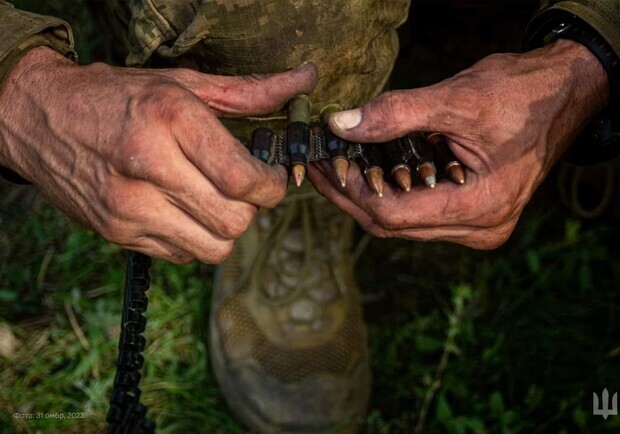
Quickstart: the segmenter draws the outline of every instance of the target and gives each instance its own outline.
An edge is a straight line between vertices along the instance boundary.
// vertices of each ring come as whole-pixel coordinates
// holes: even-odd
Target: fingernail
[[[362,117],[362,113],[360,109],[355,109],[351,110],[348,110],[336,113],[332,115],[332,121],[334,125],[338,130],[343,131],[351,129],[357,127],[361,123]]]
[[[311,61],[305,61],[299,65],[294,69],[296,69],[300,70],[301,69],[306,69],[312,67],[316,68],[316,65]]]
[[[302,70],[308,67],[308,65],[312,62],[308,61],[304,61],[303,63],[299,64],[296,66],[286,69],[286,71],[292,71],[297,72]]]

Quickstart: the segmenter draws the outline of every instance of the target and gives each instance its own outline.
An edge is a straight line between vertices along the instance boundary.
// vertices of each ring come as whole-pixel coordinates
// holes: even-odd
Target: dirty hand
[[[394,189],[386,189],[383,199],[378,197],[367,186],[357,167],[351,169],[345,188],[315,168],[308,173],[316,188],[359,222],[366,230],[379,237],[398,237],[416,240],[445,240],[480,249],[495,248],[504,243],[512,232],[525,205],[551,168],[584,126],[606,104],[609,92],[606,73],[598,61],[584,46],[568,40],[560,40],[545,47],[523,54],[495,54],[482,60],[467,70],[431,87],[385,93],[358,109],[338,113],[331,116],[329,123],[335,133],[353,142],[381,142],[400,137],[411,131],[441,132],[445,135],[453,152],[469,169],[467,183],[461,186],[448,182],[439,183],[435,189],[419,187],[408,193]]]
[[[293,95],[311,92],[318,80],[315,65],[307,64],[288,72],[266,76],[226,77],[203,74],[185,69],[144,70],[112,67],[104,64],[77,66],[48,48],[39,47],[28,52],[11,71],[0,91],[0,165],[10,168],[33,183],[63,212],[121,246],[178,263],[188,262],[196,258],[207,263],[220,263],[230,252],[234,240],[246,230],[258,207],[274,207],[286,193],[287,173],[282,167],[271,168],[254,158],[219,122],[218,116],[243,116],[263,114],[277,110]]]

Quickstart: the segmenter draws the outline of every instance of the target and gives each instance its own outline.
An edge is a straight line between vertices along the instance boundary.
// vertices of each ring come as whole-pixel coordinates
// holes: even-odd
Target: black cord
[[[125,289],[117,367],[107,418],[108,426],[107,434],[150,434],[155,432],[155,423],[146,418],[147,407],[140,403],[141,391],[138,386],[141,378],[140,370],[145,362],[141,354],[145,346],[145,339],[142,335],[146,326],[146,319],[142,314],[147,310],[148,300],[145,294],[150,284],[149,270],[151,258],[143,254],[129,251],[125,284]],[[283,155],[281,135],[277,135],[270,131],[263,131],[265,137],[255,133],[249,149],[256,151],[255,155],[270,165],[283,164],[290,166],[291,157]],[[307,139],[310,143],[305,152],[308,161],[324,160],[330,158],[330,154],[326,151],[322,140],[323,134],[313,133],[312,138],[308,135]],[[343,141],[342,154],[355,161],[361,159],[367,162],[363,147]],[[403,150],[403,159],[408,160],[413,158]]]
[[[139,402],[141,393],[139,386],[141,377],[140,370],[145,362],[141,353],[145,346],[145,339],[142,335],[146,326],[146,319],[142,314],[147,310],[148,300],[146,294],[150,284],[149,269],[151,262],[151,258],[140,253],[129,251],[128,256],[124,299],[119,346],[119,354],[116,373],[110,403],[110,407],[107,417],[108,427],[107,434],[149,434],[155,432],[155,423],[146,418],[147,407]]]

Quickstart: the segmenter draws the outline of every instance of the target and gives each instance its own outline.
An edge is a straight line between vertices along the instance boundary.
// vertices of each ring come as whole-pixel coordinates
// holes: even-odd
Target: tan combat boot
[[[354,433],[365,415],[370,391],[370,371],[359,291],[354,279],[350,252],[353,221],[338,211],[324,199],[302,189],[289,196],[283,205],[272,211],[261,211],[248,231],[237,243],[232,254],[217,272],[210,323],[210,353],[215,373],[232,412],[253,431],[267,434],[282,433]]]

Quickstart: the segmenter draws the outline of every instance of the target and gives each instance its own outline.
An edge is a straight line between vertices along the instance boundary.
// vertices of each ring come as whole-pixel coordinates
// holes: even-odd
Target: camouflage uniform
[[[119,29],[109,33],[126,35],[126,65],[133,66],[172,64],[191,68],[214,74],[229,75],[276,72],[295,67],[306,61],[312,61],[318,66],[321,79],[313,95],[313,114],[317,114],[321,107],[331,102],[338,102],[346,107],[357,106],[379,93],[389,77],[398,49],[396,29],[407,17],[409,0],[376,0],[369,2],[353,2],[349,0],[324,1],[240,0],[191,1],[150,0],[125,2],[110,0],[101,7],[114,13]],[[0,31],[4,37],[0,43],[0,78],[14,62],[15,53],[8,62],[3,60],[21,43],[20,52],[25,48],[23,42],[33,35],[43,33],[54,43],[54,48],[66,54],[71,48],[72,43],[68,24],[51,17],[42,17],[16,10],[0,0]],[[44,44],[33,40],[32,45]]]
[[[211,324],[211,346],[215,370],[233,408],[250,403],[255,409],[273,401],[281,409],[270,423],[258,419],[270,410],[262,408],[239,415],[251,427],[260,427],[261,432],[275,432],[286,427],[289,432],[317,432],[362,415],[368,399],[368,361],[359,298],[353,276],[349,250],[352,222],[323,205],[313,206],[300,194],[287,197],[285,206],[272,213],[261,213],[219,272]],[[107,22],[119,27],[109,33],[124,49],[127,66],[181,66],[221,75],[278,72],[311,60],[319,67],[320,81],[312,96],[314,117],[324,105],[337,101],[346,108],[359,106],[379,93],[386,85],[399,49],[396,28],[406,20],[410,0],[329,0],[143,0],[121,1],[107,0],[98,4],[103,12],[115,18]],[[70,26],[61,20],[20,11],[0,0],[0,82],[22,54],[31,47],[46,45],[70,57],[75,57]],[[545,1],[531,23],[533,27],[556,9],[573,13],[589,23],[620,53],[620,0],[577,0],[573,1]],[[281,113],[262,119],[224,120],[228,127],[239,137],[248,137],[257,123],[282,124],[284,117]],[[274,225],[289,221],[286,236],[266,238]],[[304,237],[312,228],[320,227],[321,231],[314,231],[310,247]],[[247,357],[255,360],[259,370],[242,365]],[[305,284],[308,290],[298,297],[294,293]],[[296,385],[298,393],[290,393],[290,385]],[[301,265],[310,258],[313,263],[307,267]],[[338,384],[332,379],[348,378]]]
[[[385,86],[399,47],[395,29],[406,19],[410,0],[376,0],[364,2],[341,0],[326,2],[319,0],[213,0],[209,1],[187,0],[107,0],[101,5],[102,13],[113,14],[118,30],[109,33],[124,36],[127,66],[135,66],[163,62],[223,75],[276,72],[297,66],[305,61],[313,61],[319,68],[321,79],[313,96],[315,113],[325,104],[336,101],[346,107],[357,106],[374,96]],[[17,10],[4,0],[0,0],[0,83],[21,53],[33,46],[48,45],[64,54],[72,53],[73,41],[69,25],[61,20]],[[573,13],[592,25],[616,51],[620,54],[620,0],[545,0],[533,20],[533,24],[556,9]]]

